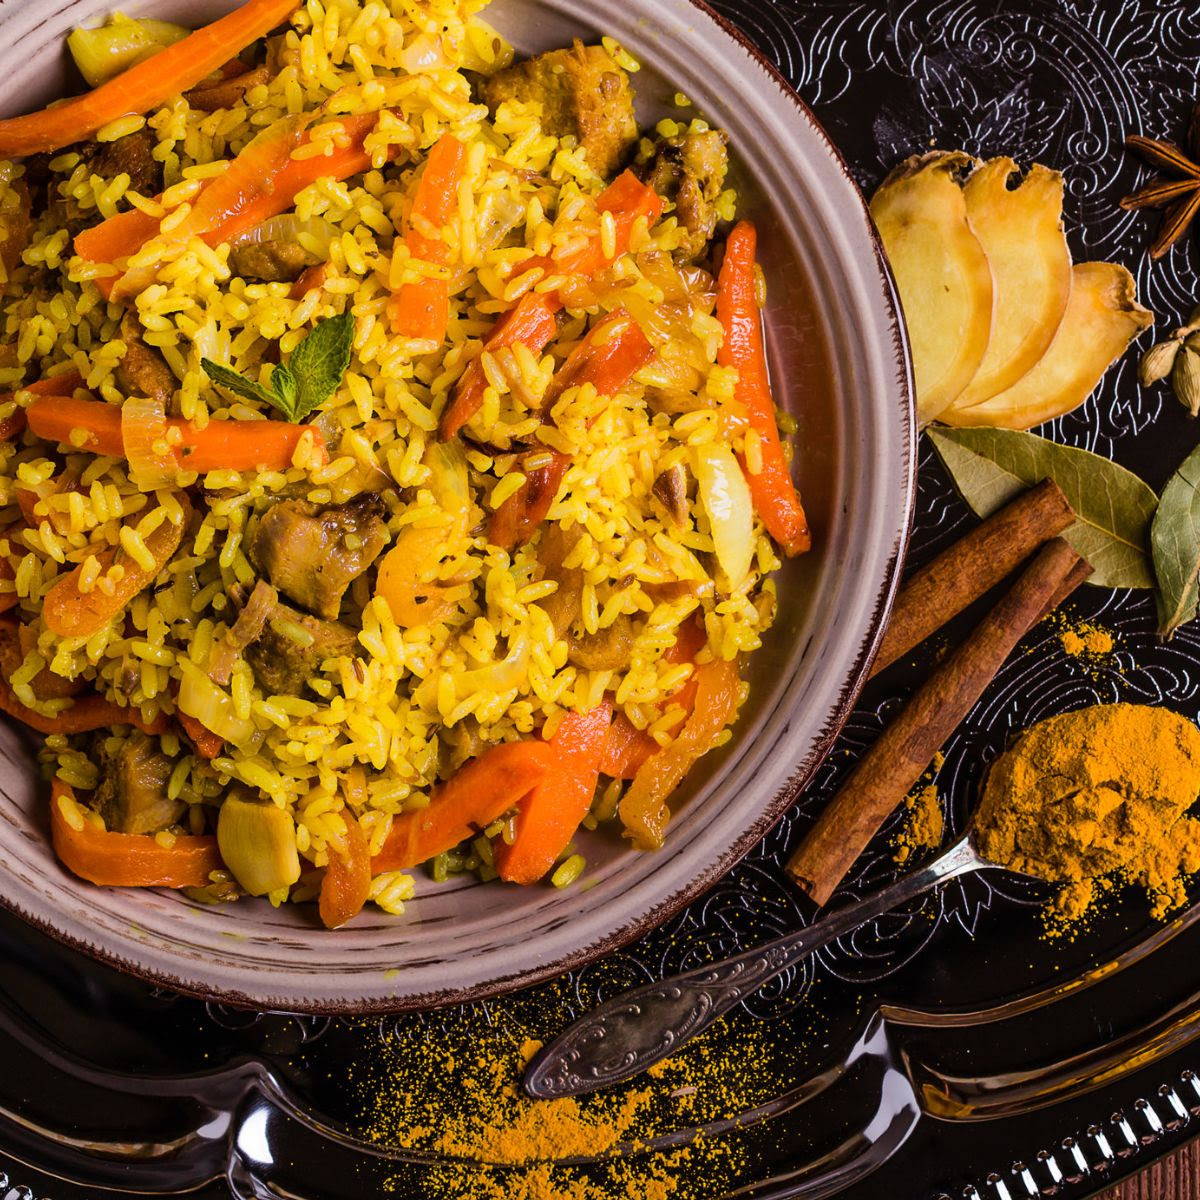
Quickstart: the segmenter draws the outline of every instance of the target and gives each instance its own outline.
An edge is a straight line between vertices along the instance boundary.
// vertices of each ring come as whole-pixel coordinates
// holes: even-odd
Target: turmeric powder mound
[[[896,840],[894,858],[899,865],[907,862],[914,852],[920,849],[933,849],[941,844],[944,834],[944,819],[936,785],[930,783],[906,799],[907,818],[904,826]]]
[[[1154,915],[1161,917],[1185,901],[1185,877],[1200,869],[1200,823],[1184,815],[1200,794],[1200,732],[1192,722],[1165,709],[1126,703],[1091,707],[1049,718],[1027,729],[991,769],[976,822],[978,848],[989,860],[1036,877],[1065,885],[1056,904],[1058,915],[1071,920],[1084,915],[1094,903],[1100,878],[1111,874],[1148,890]]]

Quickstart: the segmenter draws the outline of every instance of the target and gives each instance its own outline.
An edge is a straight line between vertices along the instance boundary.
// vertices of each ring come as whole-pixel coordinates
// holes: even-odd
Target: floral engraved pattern
[[[1137,947],[1153,929],[1135,904],[1116,906],[1070,947],[1048,948],[1038,940],[1039,885],[991,872],[956,882],[823,948],[744,1001],[724,1019],[772,1041],[790,1066],[779,1076],[780,1114],[796,1110],[795,1128],[765,1123],[742,1196],[832,1194],[825,1159],[846,1172],[834,1189],[851,1200],[889,1194],[966,1197],[1082,1196],[1116,1160],[1131,1167],[1148,1146],[1159,1152],[1200,1113],[1200,1086],[1186,1067],[1187,1043],[1121,1091],[1114,1082],[1050,1110],[1040,1134],[999,1120],[964,1126],[918,1119],[914,1070],[942,1079],[1016,1070],[1049,1088],[1077,1046],[1060,1044],[1055,1004],[1071,1004],[1071,981]],[[1076,259],[1115,259],[1129,266],[1162,331],[1182,322],[1200,296],[1200,251],[1190,237],[1153,270],[1145,253],[1153,218],[1116,207],[1148,174],[1121,146],[1127,133],[1181,137],[1197,92],[1200,10],[1175,0],[714,0],[714,7],[759,46],[813,107],[868,192],[903,158],[939,146],[1045,163],[1066,173],[1066,230]],[[312,1083],[322,1072],[336,1077],[373,1032],[353,1021],[243,1011],[151,990],[63,950],[6,916],[0,918],[0,1055],[39,1045],[53,1064],[31,1090],[27,1072],[0,1070],[0,1164],[24,1181],[42,1161],[48,1172],[35,1193],[0,1172],[0,1198],[60,1196],[51,1175],[80,1182],[62,1197],[98,1193],[92,1162],[46,1132],[41,1145],[24,1143],[19,1168],[2,1157],[16,1128],[54,1130],[55,1089],[72,1094],[71,1071],[185,1078],[252,1061],[328,1126],[346,1119]],[[979,616],[975,610],[871,684],[807,793],[759,847],[709,892],[638,942],[551,984],[469,1006],[379,1020],[418,1027],[433,1040],[448,1029],[557,1029],[600,1000],[759,945],[812,920],[812,909],[783,873],[788,854],[904,699]],[[1015,731],[1042,717],[1091,703],[1124,700],[1160,704],[1200,719],[1200,623],[1186,627],[1167,645],[1155,638],[1153,604],[1145,594],[1083,591],[1068,604],[1068,619],[1096,621],[1115,635],[1112,655],[1075,659],[1063,651],[1058,624],[1046,621],[1025,640],[948,746],[936,778],[949,840],[966,828],[984,773]],[[1111,372],[1086,406],[1040,432],[1116,458],[1158,487],[1200,438],[1200,430],[1163,387],[1139,390],[1133,353]],[[924,442],[910,562],[917,565],[961,535],[973,519]],[[1083,994],[1073,1028],[1100,1047],[1125,1037],[1126,1057],[1134,1059],[1140,1028],[1121,1004],[1149,957]],[[293,1175],[262,1183],[272,1157],[238,1160],[246,1194],[303,1194],[322,1147],[281,1121],[268,1132],[276,1164],[291,1162]],[[903,819],[897,814],[857,866],[834,904],[854,900],[899,876],[891,844]],[[123,1143],[164,1141],[139,1105],[114,1089],[110,1104],[92,1102],[98,1128],[109,1118]],[[225,1114],[197,1117],[198,1136],[235,1138],[243,1110],[240,1091]],[[904,1098],[906,1120],[881,1137],[883,1080]],[[1200,954],[1200,921],[1191,920],[1169,936],[1179,962]],[[344,1148],[351,1194],[368,1194],[369,1157]],[[1186,980],[1155,975],[1157,993],[1186,1009]],[[202,1197],[228,1195],[222,1180]]]

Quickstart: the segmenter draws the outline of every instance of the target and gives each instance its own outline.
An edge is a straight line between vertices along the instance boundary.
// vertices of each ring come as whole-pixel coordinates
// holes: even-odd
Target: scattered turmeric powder
[[[990,770],[976,823],[978,846],[986,858],[1032,876],[1064,885],[1051,909],[1051,918],[1066,923],[1084,916],[1109,884],[1105,876],[1142,886],[1150,895],[1153,916],[1161,918],[1186,900],[1184,876],[1200,870],[1200,822],[1184,815],[1200,794],[1200,732],[1192,722],[1166,709],[1130,704],[1094,706],[1052,717],[1028,728]]]
[[[428,1200],[698,1200],[738,1177],[746,1158],[739,1145],[703,1127],[754,1110],[782,1087],[777,1073],[766,1068],[771,1053],[755,1033],[719,1023],[675,1057],[658,1063],[645,1077],[620,1090],[578,1099],[531,1101],[520,1091],[520,1073],[541,1044],[513,1028],[480,1028],[476,1021],[451,1024],[432,1040],[423,1026],[401,1022],[378,1033],[367,1076],[354,1073],[367,1106],[362,1125],[364,1139],[382,1148],[402,1151],[420,1165],[396,1169],[416,1173],[396,1177],[396,1190],[417,1189]]]
[[[905,799],[906,821],[895,842],[894,860],[899,864],[905,864],[916,850],[933,849],[941,844],[944,833],[944,818],[936,784],[930,783]]]
[[[1111,654],[1115,647],[1115,639],[1111,632],[1096,624],[1085,622],[1081,622],[1073,626],[1067,625],[1060,630],[1059,637],[1064,652],[1073,657],[1098,657]]]

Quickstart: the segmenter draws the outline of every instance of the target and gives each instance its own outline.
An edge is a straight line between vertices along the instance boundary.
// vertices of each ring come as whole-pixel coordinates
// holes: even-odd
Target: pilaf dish
[[[639,850],[662,845],[672,793],[700,756],[726,741],[746,691],[738,670],[774,617],[777,555],[803,553],[810,539],[769,389],[759,317],[764,295],[752,224],[737,219],[724,135],[687,111],[640,130],[633,107],[637,62],[608,37],[519,61],[471,0],[253,0],[198,31],[118,15],[67,40],[90,92],[0,125],[0,251],[4,332],[0,361],[0,707],[43,734],[53,846],[66,868],[99,885],[184,888],[193,899],[316,902],[324,925],[339,927],[369,903],[398,914],[413,892],[412,868],[568,886],[587,866],[572,844],[578,828],[614,821]]]

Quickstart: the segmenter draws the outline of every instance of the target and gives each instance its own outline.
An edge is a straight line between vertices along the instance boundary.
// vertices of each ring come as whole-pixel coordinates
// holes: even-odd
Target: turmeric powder
[[[731,1185],[746,1165],[741,1144],[710,1135],[676,1146],[682,1132],[756,1109],[784,1087],[770,1039],[763,1039],[757,1024],[736,1031],[723,1021],[690,1043],[683,1054],[657,1063],[644,1081],[595,1096],[533,1102],[520,1091],[520,1074],[540,1045],[524,1028],[480,1025],[459,1013],[432,1039],[420,1024],[401,1021],[383,1029],[372,1027],[372,1051],[353,1075],[364,1104],[363,1120],[354,1122],[364,1139],[382,1148],[403,1150],[410,1163],[396,1163],[395,1188],[414,1190],[432,1200],[707,1200],[713,1187]]]
[[[1185,902],[1184,877],[1200,868],[1200,822],[1185,815],[1200,793],[1200,732],[1192,722],[1166,709],[1128,704],[1089,707],[1047,719],[1026,730],[990,770],[976,824],[978,846],[986,858],[1020,872],[1064,885],[1055,906],[1059,917],[1081,917],[1094,901],[1106,875],[1142,886],[1150,894],[1153,914],[1159,918]]]
[[[936,784],[930,783],[905,799],[906,821],[895,842],[894,860],[901,865],[907,862],[916,850],[937,848],[941,843],[944,835],[944,818]]]

